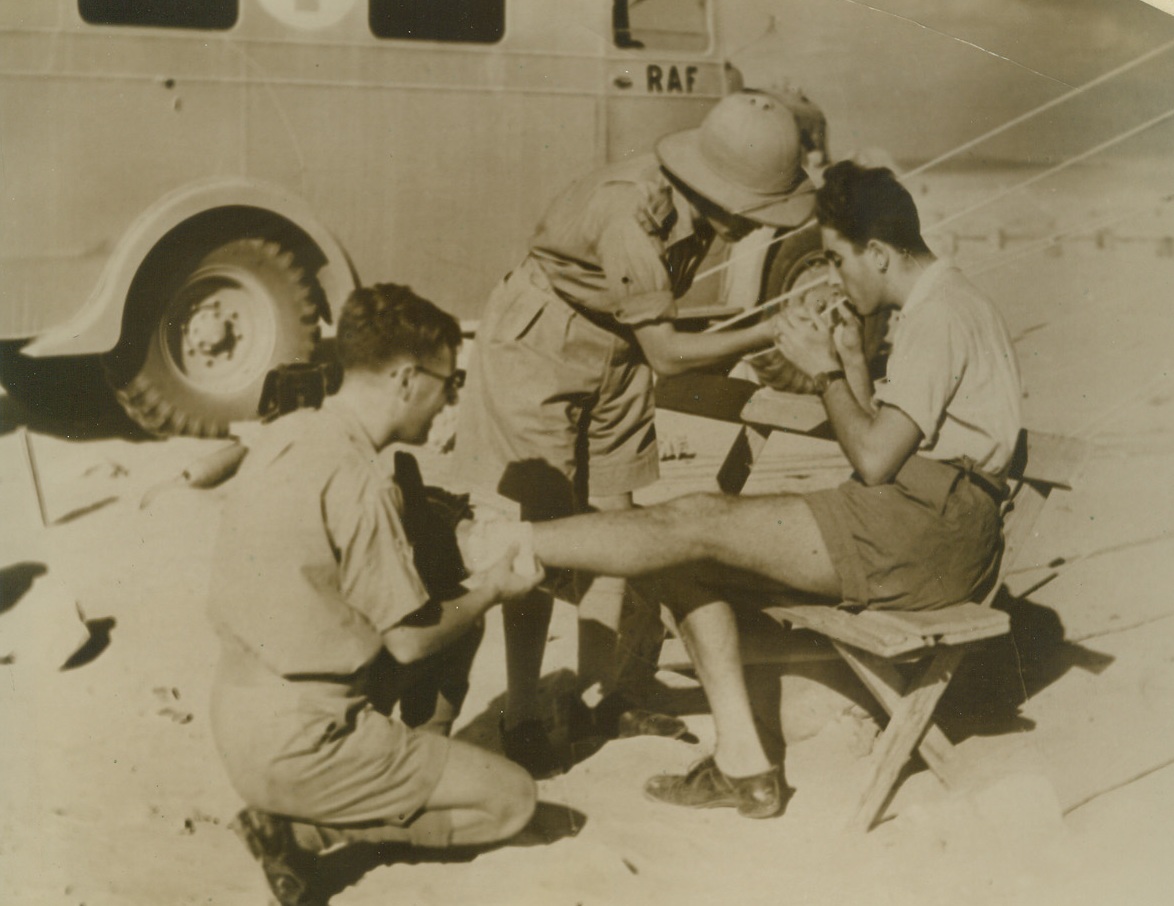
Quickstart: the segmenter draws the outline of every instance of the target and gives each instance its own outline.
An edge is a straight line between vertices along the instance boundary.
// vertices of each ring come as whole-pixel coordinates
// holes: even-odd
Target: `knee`
[[[496,836],[500,839],[505,840],[518,834],[527,825],[535,811],[537,803],[537,786],[534,780],[525,770],[511,762],[507,762],[496,786],[496,793],[491,807],[496,827]]]
[[[715,495],[705,492],[692,492],[666,501],[657,508],[674,521],[678,521],[688,517],[697,515],[711,505],[710,498]]]
[[[689,552],[698,558],[710,556],[716,540],[714,528],[730,506],[730,498],[723,494],[696,492],[669,501],[662,505],[663,530],[666,536],[673,536],[686,545]]]

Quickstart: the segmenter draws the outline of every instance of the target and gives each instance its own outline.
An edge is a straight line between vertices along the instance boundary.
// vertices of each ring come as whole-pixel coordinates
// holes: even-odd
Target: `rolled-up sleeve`
[[[621,323],[631,325],[673,317],[676,306],[668,274],[662,259],[663,251],[662,244],[632,217],[612,219],[601,233],[598,250],[602,268],[607,278],[609,293],[614,300],[613,316]]]
[[[947,407],[957,390],[966,368],[965,344],[952,328],[949,319],[936,313],[929,316],[924,315],[911,323],[901,323],[900,349],[906,354],[894,354],[887,364],[887,379],[877,385],[875,396],[877,402],[897,407],[913,420],[924,436],[923,446],[932,446],[936,441]]]
[[[323,516],[339,561],[340,591],[347,604],[358,614],[364,616],[379,633],[383,634],[427,602],[429,595],[414,567],[412,550],[396,509],[391,482],[377,487],[371,474],[343,468],[334,474],[322,493]]]

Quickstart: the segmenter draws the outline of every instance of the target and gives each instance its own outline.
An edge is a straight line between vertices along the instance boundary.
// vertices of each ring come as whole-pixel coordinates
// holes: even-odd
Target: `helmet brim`
[[[700,150],[700,129],[692,129],[667,135],[657,142],[656,153],[661,165],[689,188],[731,213],[768,226],[783,227],[797,226],[809,219],[813,212],[815,187],[806,175],[789,192],[771,194],[756,192],[731,181],[715,170],[704,158]]]

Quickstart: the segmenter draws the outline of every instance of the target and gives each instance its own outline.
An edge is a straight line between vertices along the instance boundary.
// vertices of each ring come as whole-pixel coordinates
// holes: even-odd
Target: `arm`
[[[678,331],[671,322],[661,320],[640,325],[634,328],[636,338],[651,366],[657,374],[669,376],[720,362],[770,345],[774,337],[774,331],[768,319],[747,328],[713,333],[690,333]]]
[[[777,332],[776,343],[783,354],[809,375],[838,370],[853,375],[847,380],[833,382],[822,398],[838,441],[848,459],[865,484],[872,485],[888,482],[918,448],[923,436],[919,427],[899,409],[889,406],[874,408],[871,401],[871,382],[868,378],[866,364],[861,375],[863,356],[854,358],[849,344],[846,350],[848,360],[844,361],[829,328],[819,320],[794,314],[782,314],[776,321]],[[867,382],[866,402],[862,403],[859,394],[863,382]]]
[[[494,604],[522,596],[531,590],[541,578],[541,572],[528,577],[513,572],[512,565],[517,552],[517,545],[513,545],[497,562],[483,573],[477,587],[454,599],[428,602],[425,606],[383,633],[384,646],[400,664],[407,664],[419,660],[445,648],[477,622]],[[417,617],[426,612],[427,617]]]
[[[342,466],[333,475],[322,495],[326,531],[339,559],[338,592],[357,620],[365,620],[379,631],[386,649],[401,663],[411,663],[447,646],[480,619],[489,608],[501,600],[527,593],[540,579],[541,573],[525,577],[512,572],[516,545],[477,575],[477,587],[449,600],[431,597],[415,567],[413,553],[388,483],[374,481],[369,469]]]
[[[838,441],[855,470],[866,485],[882,484],[891,480],[910,456],[915,453],[922,439],[922,433],[913,421],[899,409],[891,406],[881,406],[877,412],[861,405],[847,380],[833,382],[824,395],[823,401]]]
[[[846,376],[847,383],[860,406],[868,411],[876,412],[878,408],[873,397],[874,390],[869,367],[864,351],[862,326],[860,320],[848,312],[842,321],[832,328],[832,337],[834,346]]]
[[[769,346],[773,339],[773,331],[768,320],[744,329],[702,334],[677,331],[671,319],[675,312],[672,281],[663,256],[665,251],[661,240],[649,232],[650,225],[627,213],[613,219],[602,232],[599,241],[599,257],[615,303],[612,313],[620,323],[629,325],[653,370],[661,375],[670,376],[740,356],[747,352]]]

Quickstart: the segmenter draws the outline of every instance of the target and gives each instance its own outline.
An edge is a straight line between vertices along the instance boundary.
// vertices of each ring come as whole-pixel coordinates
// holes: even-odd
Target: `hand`
[[[775,341],[776,334],[776,330],[774,322],[778,314],[765,317],[747,329],[747,332],[754,336],[758,345],[764,349],[773,345]]]
[[[823,372],[836,370],[841,367],[836,348],[833,342],[831,328],[820,318],[801,311],[781,311],[773,320],[775,331],[775,344],[784,357],[810,376]]]
[[[517,542],[508,545],[503,555],[480,575],[476,576],[477,581],[469,584],[483,585],[493,591],[493,596],[499,600],[510,600],[522,597],[538,585],[544,576],[544,571],[533,554],[526,558],[518,556],[521,548]]]
[[[838,322],[832,329],[833,344],[840,359],[845,362],[864,359],[862,322],[852,311],[845,306],[841,306],[837,311]]]

